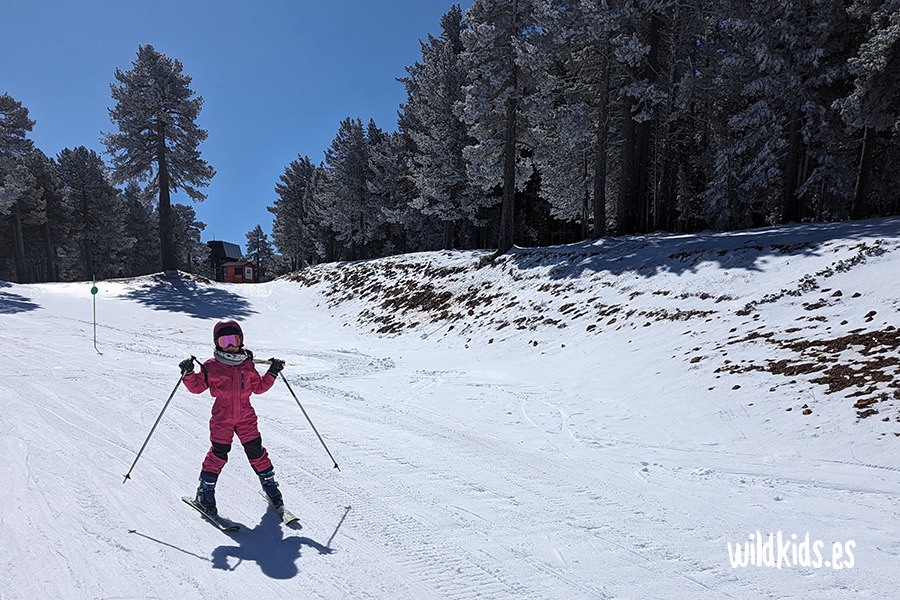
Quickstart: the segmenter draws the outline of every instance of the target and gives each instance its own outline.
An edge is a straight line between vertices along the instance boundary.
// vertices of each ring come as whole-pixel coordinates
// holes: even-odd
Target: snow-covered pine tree
[[[33,142],[26,137],[31,130],[36,122],[29,118],[29,110],[7,93],[3,93],[0,97],[0,169],[9,169],[13,160],[23,158],[33,150]],[[0,210],[4,207],[1,203]]]
[[[291,271],[295,271],[308,265],[314,254],[309,252],[310,219],[306,209],[304,198],[315,171],[315,166],[307,156],[299,156],[286,167],[275,187],[275,191],[278,197],[267,210],[274,214],[271,240],[282,256],[286,257],[289,261]]]
[[[533,172],[531,161],[520,156],[521,136],[527,134],[528,126],[518,123],[524,114],[520,109],[522,91],[517,56],[520,42],[535,30],[531,0],[476,0],[465,15],[469,28],[462,32],[464,50],[460,56],[466,75],[465,96],[462,113],[470,135],[476,141],[464,149],[470,180],[487,192],[502,187],[500,230],[498,254],[512,249],[515,226],[515,194],[531,179]]]
[[[369,258],[381,256],[386,242],[390,248],[391,227],[387,220],[387,215],[384,211],[391,199],[390,190],[386,189],[392,174],[390,149],[387,143],[388,135],[370,118],[365,130],[366,150],[366,202],[370,209],[363,226],[364,244],[360,258]],[[371,160],[377,152],[380,156],[376,161]]]
[[[733,5],[729,18],[717,21],[721,28],[721,87],[718,101],[712,105],[724,111],[724,118],[712,119],[724,125],[717,140],[718,157],[714,165],[714,175],[706,192],[707,212],[716,227],[739,228],[755,223],[799,221],[814,214],[815,210],[807,207],[804,196],[822,191],[805,184],[817,166],[817,155],[823,155],[823,164],[834,163],[833,156],[810,144],[823,143],[834,148],[840,140],[823,138],[823,123],[828,123],[835,86],[839,81],[846,48],[836,47],[848,25],[841,0],[770,0],[760,5]]]
[[[26,164],[26,159],[33,150],[33,142],[26,137],[33,127],[35,122],[29,118],[28,109],[5,92],[0,98],[0,226],[11,234],[8,238],[13,241],[13,258],[16,282],[23,283],[31,282],[31,278],[27,268],[23,227],[23,215],[27,210],[25,204],[39,196],[36,180]]]
[[[142,45],[130,71],[116,70],[115,77],[119,84],[111,84],[112,96],[116,103],[109,111],[111,120],[119,132],[104,134],[103,140],[111,157],[115,183],[122,183],[132,180],[149,181],[159,192],[158,210],[162,269],[178,269],[177,255],[172,236],[172,213],[170,193],[183,189],[193,201],[201,201],[207,197],[197,189],[206,185],[216,172],[200,156],[198,145],[207,138],[207,132],[199,127],[196,122],[204,100],[190,89],[191,78],[183,73],[182,63],[158,52],[150,45]]]
[[[407,91],[407,103],[400,108],[399,129],[411,138],[413,145],[411,173],[418,193],[411,203],[413,208],[439,220],[442,228],[442,247],[447,250],[455,246],[457,225],[464,222],[475,223],[481,206],[494,201],[469,184],[463,150],[470,143],[466,125],[461,117],[465,78],[460,58],[463,49],[462,36],[465,26],[461,7],[456,3],[441,19],[442,32],[438,38],[429,35],[427,43],[420,43],[422,60],[406,68],[408,76],[400,79]]]
[[[136,240],[126,233],[125,225],[127,217],[125,204],[107,177],[106,168],[101,157],[94,151],[80,146],[74,149],[63,149],[58,156],[59,172],[66,201],[73,213],[74,221],[69,240],[70,251],[68,269],[69,276],[89,280],[95,275],[99,278],[123,276],[127,255]]]
[[[262,281],[266,279],[272,263],[275,257],[275,252],[272,244],[269,240],[268,235],[262,230],[261,225],[257,224],[255,228],[246,234],[247,246],[246,258],[255,264],[257,275],[257,281]]]
[[[850,133],[860,139],[858,150],[858,166],[850,209],[851,218],[859,218],[872,213],[896,214],[900,209],[897,191],[900,186],[900,171],[896,167],[900,159],[900,63],[900,0],[855,0],[849,7],[850,16],[866,24],[866,31],[857,50],[847,63],[852,77],[852,92],[836,103]],[[873,182],[873,171],[881,172],[881,177]],[[882,206],[878,206],[877,198],[883,198]]]
[[[177,260],[184,270],[191,273],[209,273],[209,258],[210,250],[208,246],[201,242],[201,233],[206,227],[205,223],[196,220],[196,212],[192,206],[181,204],[173,204],[173,243],[175,247]]]
[[[374,138],[369,135],[369,165],[368,188],[373,204],[376,208],[371,239],[369,243],[369,256],[384,256],[412,251],[425,248],[416,244],[429,237],[427,232],[422,229],[435,228],[438,221],[411,207],[418,194],[410,170],[414,148],[411,138],[401,131]],[[438,237],[432,234],[431,239]]]
[[[865,24],[862,19],[854,18],[846,11],[844,1],[827,5],[816,5],[809,15],[804,36],[808,38],[814,34],[812,41],[818,48],[813,65],[804,83],[806,98],[802,107],[799,145],[801,162],[797,168],[796,207],[802,220],[842,220],[848,218],[858,159],[858,149],[848,132],[835,101],[844,96],[852,85],[852,77],[847,67],[847,58],[852,55],[864,36]],[[788,189],[790,178],[782,188],[783,195]]]
[[[345,257],[354,260],[362,258],[368,238],[369,219],[372,211],[367,184],[368,168],[368,144],[365,131],[360,119],[345,118],[341,123],[338,132],[325,154],[325,169],[328,176],[321,180],[317,191],[320,206],[327,206],[329,211],[329,226],[334,232],[336,240],[344,245]]]
[[[536,141],[534,159],[541,177],[541,195],[551,204],[551,214],[558,219],[581,222],[583,237],[604,235],[606,228],[606,187],[609,138],[610,52],[609,40],[617,31],[619,10],[614,10],[605,2],[535,0],[534,9],[539,33],[523,43],[519,59],[523,69],[534,81],[528,116]],[[588,231],[590,221],[594,226]]]
[[[36,148],[25,161],[35,179],[36,189],[40,190],[40,199],[34,203],[35,211],[25,221],[28,225],[24,232],[25,245],[30,269],[35,274],[34,281],[61,281],[61,273],[59,256],[63,253],[73,213],[64,201],[61,181],[58,176],[57,163]]]
[[[42,191],[34,175],[24,159],[16,162],[11,170],[6,172],[0,194],[11,200],[7,213],[3,219],[10,230],[16,278],[19,283],[29,283],[35,280],[33,269],[29,267],[30,260],[26,238],[30,226],[38,225],[46,219],[46,214]]]
[[[330,189],[329,173],[323,162],[317,166],[304,195],[304,210],[307,235],[302,238],[302,247],[303,255],[308,257],[307,262],[311,264],[316,264],[321,261],[330,262],[340,260],[342,251],[333,226],[332,214],[334,207],[331,203],[333,199]]]
[[[664,23],[663,10],[666,3],[653,0],[639,0],[623,4],[621,33],[611,40],[615,67],[622,77],[617,85],[619,101],[617,107],[620,117],[618,190],[616,209],[616,230],[620,235],[650,230],[651,225],[651,201],[650,158],[657,112],[664,100],[664,95],[656,84],[660,73],[659,53]]]
[[[644,225],[650,230],[685,231],[705,228],[707,214],[700,196],[711,176],[715,155],[714,132],[718,131],[714,119],[722,116],[712,109],[723,100],[716,92],[723,86],[718,61],[722,47],[721,36],[716,24],[721,20],[716,12],[720,8],[715,0],[699,0],[692,3],[668,2],[661,6],[662,27],[660,32],[658,66],[659,74],[647,100],[653,125],[648,158],[648,197],[644,203],[649,213]]]
[[[161,257],[159,247],[158,214],[153,207],[153,191],[142,188],[136,181],[129,181],[121,195],[126,207],[126,221],[125,228],[127,235],[135,239],[135,243],[128,254],[126,261],[125,274],[132,277],[157,272],[161,269]]]

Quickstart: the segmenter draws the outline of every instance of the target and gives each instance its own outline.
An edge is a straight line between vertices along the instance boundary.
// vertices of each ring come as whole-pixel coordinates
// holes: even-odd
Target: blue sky
[[[259,223],[269,233],[273,216],[265,209],[276,199],[274,187],[288,162],[303,154],[318,164],[335,135],[340,121],[347,117],[373,118],[382,129],[395,130],[398,105],[405,100],[405,91],[395,78],[405,75],[404,68],[420,58],[419,40],[440,33],[440,18],[454,3],[450,0],[285,0],[254,2],[227,0],[158,0],[134,1],[5,0],[0,21],[0,94],[8,93],[23,104],[37,123],[30,137],[43,152],[54,157],[62,149],[83,145],[102,153],[100,134],[113,128],[108,116],[115,69],[130,70],[140,44],[151,44],[159,51],[182,62],[195,92],[205,99],[198,123],[210,133],[200,152],[218,173],[206,190],[208,200],[194,205],[199,220],[207,224],[202,240],[220,239],[246,246],[245,234]],[[188,197],[178,193],[173,201],[190,204]],[[473,2],[459,2],[465,11]]]

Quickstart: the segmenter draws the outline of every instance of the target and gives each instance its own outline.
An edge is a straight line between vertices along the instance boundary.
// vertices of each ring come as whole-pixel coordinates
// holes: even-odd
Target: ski
[[[238,524],[218,515],[213,515],[207,512],[192,498],[185,496],[181,500],[202,514],[208,521],[216,526],[221,530],[225,532],[230,532],[239,531],[241,527]]]
[[[295,529],[301,529],[302,525],[298,517],[296,516],[283,506],[279,509],[273,506],[268,496],[264,491],[260,490],[260,495],[267,501],[268,505],[280,515],[284,524],[290,528]]]

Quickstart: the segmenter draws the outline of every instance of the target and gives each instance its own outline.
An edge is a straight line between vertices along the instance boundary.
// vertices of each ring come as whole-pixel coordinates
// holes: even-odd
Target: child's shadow
[[[307,546],[315,549],[321,554],[331,554],[332,549],[306,537],[283,537],[281,517],[271,509],[264,514],[259,524],[253,529],[243,528],[233,536],[240,546],[220,546],[212,552],[213,568],[225,570],[235,570],[240,563],[246,560],[256,562],[264,574],[274,579],[291,579],[299,573],[296,563],[300,556],[302,547]],[[237,558],[235,565],[229,565],[229,558]]]

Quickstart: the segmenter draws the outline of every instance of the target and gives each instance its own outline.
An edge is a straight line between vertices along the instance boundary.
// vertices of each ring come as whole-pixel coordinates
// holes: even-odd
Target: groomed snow
[[[436,252],[312,269],[298,278],[256,285],[214,284],[184,275],[98,282],[96,352],[93,343],[91,284],[0,284],[0,337],[7,371],[0,382],[0,598],[355,598],[642,598],[882,598],[895,596],[900,547],[900,395],[897,346],[900,219],[715,234],[635,237],[538,250],[518,249],[490,264],[484,252]],[[237,439],[218,487],[219,510],[245,528],[226,536],[178,500],[193,492],[207,440],[210,399],[179,389],[127,483],[122,480],[178,378],[178,362],[191,355],[208,359],[214,322],[237,318],[256,357],[286,359],[286,376],[341,467],[336,470],[283,383],[254,399],[263,436],[289,507],[304,520],[300,532],[285,528],[267,508]],[[778,566],[731,567],[729,547],[780,532],[788,546]],[[803,564],[806,535],[821,555],[819,568]]]

